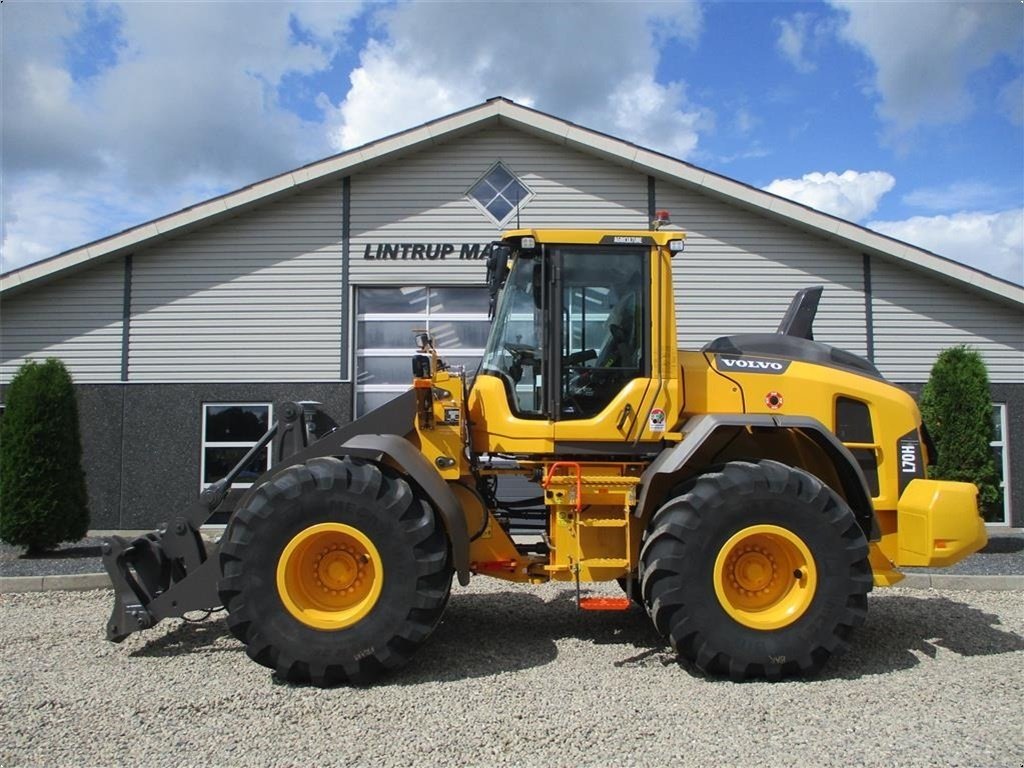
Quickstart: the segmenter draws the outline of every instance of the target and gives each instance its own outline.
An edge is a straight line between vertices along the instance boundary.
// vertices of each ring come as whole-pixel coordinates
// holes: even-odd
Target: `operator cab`
[[[636,232],[609,234],[591,231],[552,231],[522,230],[508,234],[492,248],[487,277],[492,296],[493,320],[477,381],[487,387],[487,378],[500,380],[511,419],[551,423],[610,421],[621,426],[604,432],[608,439],[622,440],[627,433],[637,434],[638,417],[653,377],[658,379],[659,361],[652,359],[652,327],[660,337],[664,317],[652,323],[651,308],[656,284],[667,283],[658,259],[669,257],[668,239],[682,246],[683,232]],[[661,307],[670,317],[674,333],[672,306]]]
[[[594,416],[604,408],[628,381],[648,375],[646,303],[642,287],[649,285],[648,248],[598,245],[543,246],[512,249],[509,271],[482,362],[481,373],[497,376],[504,382],[513,412],[524,418],[578,419]]]

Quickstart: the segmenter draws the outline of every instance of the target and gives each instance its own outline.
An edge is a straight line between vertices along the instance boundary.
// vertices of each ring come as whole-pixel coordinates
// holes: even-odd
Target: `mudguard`
[[[652,481],[660,475],[671,475],[683,469],[703,443],[720,427],[745,427],[765,429],[792,429],[801,431],[815,441],[832,459],[843,486],[842,490],[853,512],[870,540],[878,539],[880,532],[873,510],[870,492],[862,471],[851,453],[825,425],[814,418],[755,414],[708,414],[691,417],[683,427],[684,440],[661,453],[648,467],[642,475],[642,487],[634,514],[641,518],[648,510],[648,505],[653,501],[647,497]]]

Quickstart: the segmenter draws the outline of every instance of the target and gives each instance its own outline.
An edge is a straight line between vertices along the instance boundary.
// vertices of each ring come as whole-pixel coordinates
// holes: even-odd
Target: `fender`
[[[452,559],[460,584],[464,586],[469,583],[469,539],[466,521],[456,497],[428,460],[404,436],[414,428],[416,413],[415,391],[410,389],[385,405],[335,430],[309,445],[294,451],[281,447],[290,426],[297,436],[302,434],[300,418],[303,410],[289,403],[274,406],[276,411],[289,419],[275,439],[273,450],[275,464],[252,484],[234,508],[242,508],[260,485],[284,468],[304,463],[314,458],[351,456],[379,462],[385,456],[404,471],[417,484],[440,515],[451,545]]]
[[[833,461],[842,484],[842,490],[857,519],[871,540],[876,540],[880,535],[872,504],[869,488],[860,467],[851,453],[825,425],[811,417],[747,414],[707,414],[691,417],[683,427],[684,439],[672,447],[662,452],[647,468],[641,476],[642,486],[634,514],[637,518],[643,516],[652,502],[648,497],[651,482],[660,476],[671,475],[683,469],[703,443],[719,428],[728,427],[791,430],[800,431],[812,439]]]

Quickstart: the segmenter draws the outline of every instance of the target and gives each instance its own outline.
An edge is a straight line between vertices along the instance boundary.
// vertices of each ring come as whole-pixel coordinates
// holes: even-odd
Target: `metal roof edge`
[[[663,178],[854,247],[938,276],[1024,308],[1024,288],[969,266],[678,159],[497,96],[482,103],[275,176],[27,266],[0,275],[0,293],[5,293],[95,260],[110,257],[188,230],[204,220],[218,218],[258,202],[334,176],[341,176],[415,146],[437,142],[465,130],[475,128],[492,119]]]
[[[492,100],[449,115],[382,138],[329,157],[265,179],[132,227],[0,275],[0,295],[82,266],[89,262],[115,257],[189,231],[201,222],[217,220],[259,202],[294,191],[298,187],[345,175],[411,147],[438,141],[456,132],[479,125],[498,115],[498,100]]]
[[[504,122],[544,130],[540,121],[559,123],[559,129],[550,131],[552,138],[571,146],[622,162],[636,169],[652,173],[761,213],[855,248],[899,262],[916,270],[930,272],[975,291],[979,291],[1024,308],[1024,287],[948,258],[788,199],[664,154],[509,101],[504,100],[501,115]]]

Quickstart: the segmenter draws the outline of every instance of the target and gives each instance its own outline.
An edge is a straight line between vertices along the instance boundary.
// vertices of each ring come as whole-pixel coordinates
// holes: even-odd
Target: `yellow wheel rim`
[[[383,584],[383,565],[378,551],[370,539],[358,529],[341,523],[322,523],[304,529],[287,544],[278,561],[276,576],[277,590],[284,606],[293,617],[309,627],[324,630],[338,630],[353,626],[370,612],[379,598]]]
[[[737,532],[720,549],[714,568],[714,587],[719,602],[728,615],[742,625],[760,630],[772,630],[786,627],[797,621],[806,612],[814,597],[817,584],[817,570],[812,554],[801,538],[785,528],[773,525],[755,525]]]

